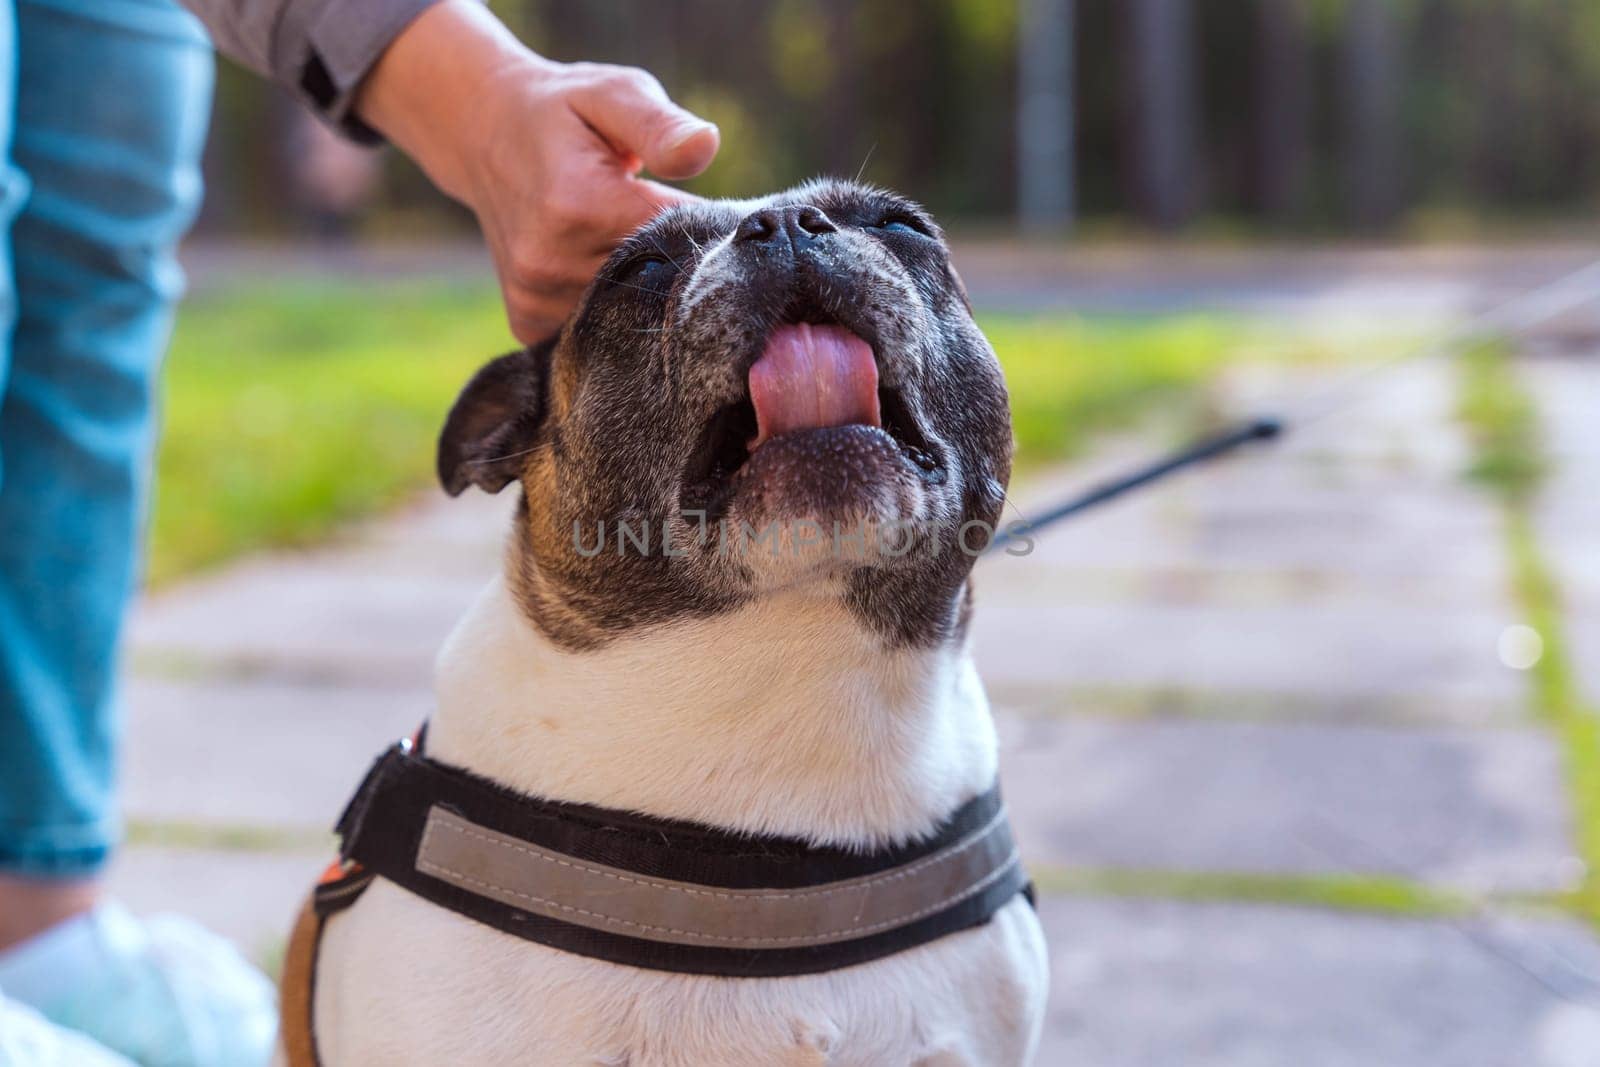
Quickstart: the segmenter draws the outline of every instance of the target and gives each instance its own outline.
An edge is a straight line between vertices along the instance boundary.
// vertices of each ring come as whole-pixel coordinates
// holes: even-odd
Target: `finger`
[[[501,287],[509,324],[513,334],[522,343],[531,344],[553,336],[576,307],[601,261],[597,256],[589,259],[560,264],[549,264],[534,277],[520,276],[515,269],[501,266]]]
[[[714,124],[695,119],[698,124],[684,136],[654,152],[640,151],[646,167],[652,173],[666,179],[680,180],[693,177],[705,171],[715,157],[720,147],[720,131]]]
[[[531,344],[554,335],[576,307],[589,283],[585,282],[536,290],[508,290],[505,294],[508,319],[515,337],[526,344]]]
[[[721,142],[717,127],[673,103],[655,79],[643,71],[627,68],[609,68],[573,90],[568,100],[574,111],[622,155],[635,154],[652,173],[671,179],[689,178],[703,171],[713,159]]]
[[[551,337],[558,333],[568,314],[556,308],[531,307],[512,311],[508,301],[508,322],[514,337],[523,345],[534,345]]]
[[[701,198],[685,190],[646,179],[633,178],[628,181],[633,195],[640,203],[649,206],[652,216],[668,208],[684,204],[698,202]]]
[[[598,257],[596,264],[612,251],[629,234],[648,223],[664,210],[677,205],[697,201],[698,197],[666,185],[636,178],[624,177],[618,183],[614,191],[608,190],[606,210],[603,219],[597,219],[585,237],[585,251]]]
[[[593,191],[585,214],[571,219],[563,229],[568,246],[577,253],[594,257],[589,273],[628,235],[668,208],[701,199],[693,194],[659,183],[614,173],[596,176],[588,188]]]

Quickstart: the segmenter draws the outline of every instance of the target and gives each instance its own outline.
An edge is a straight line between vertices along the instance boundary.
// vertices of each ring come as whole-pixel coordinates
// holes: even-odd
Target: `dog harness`
[[[877,959],[986,922],[1019,892],[1032,901],[997,785],[961,806],[927,839],[874,852],[815,846],[798,839],[750,835],[608,809],[529,797],[421,754],[422,732],[380,754],[337,822],[341,854],[318,883],[292,934],[283,980],[283,1036],[293,1067],[317,1065],[312,1009],[317,944],[325,918],[348,907],[379,876],[429,901],[514,936],[580,955],[651,969],[734,977],[776,977],[828,971]]]

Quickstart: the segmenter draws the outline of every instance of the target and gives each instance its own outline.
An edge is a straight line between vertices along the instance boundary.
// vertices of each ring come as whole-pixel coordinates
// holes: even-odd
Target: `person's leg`
[[[17,321],[17,292],[13,276],[10,237],[11,225],[28,198],[29,182],[26,174],[11,160],[18,78],[17,15],[12,0],[0,0],[0,399],[9,373],[11,336]],[[8,878],[0,868],[0,947],[12,944],[40,928],[92,906],[96,895],[91,884],[54,881],[36,884]],[[3,725],[9,702],[0,699],[0,753],[14,751]],[[0,836],[4,833],[9,803],[0,794]],[[7,780],[20,781],[13,773]]]
[[[21,0],[17,7],[18,79],[11,159],[32,182],[32,191],[9,233],[17,307],[0,418],[0,873],[49,880],[81,902],[119,832],[112,797],[117,720],[113,686],[119,630],[134,578],[153,427],[156,374],[181,282],[173,250],[199,203],[198,162],[206,127],[213,59],[198,25],[175,4],[157,0]],[[30,898],[46,920],[52,912],[34,884]]]
[[[98,897],[99,873],[119,829],[113,804],[116,647],[127,600],[134,585],[154,426],[156,379],[181,283],[174,248],[200,201],[199,161],[209,108],[213,58],[198,24],[172,0],[16,0],[18,73],[10,158],[33,186],[9,233],[16,301],[0,414],[0,917],[0,1027],[26,1016],[28,1007],[143,1064],[249,1067],[265,1061],[276,1025],[271,985],[228,944],[174,916],[142,921]]]

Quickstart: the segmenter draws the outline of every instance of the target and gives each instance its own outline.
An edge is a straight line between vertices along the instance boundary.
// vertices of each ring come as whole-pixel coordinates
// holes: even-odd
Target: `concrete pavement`
[[[987,559],[977,572],[977,651],[1000,721],[1008,793],[1029,863],[1042,873],[1118,872],[1126,894],[1046,892],[1040,907],[1052,939],[1054,990],[1041,1065],[1399,1065],[1569,1067],[1600,1057],[1600,938],[1579,919],[1540,904],[1581,878],[1559,744],[1531,713],[1528,677],[1499,661],[1498,637],[1521,617],[1509,589],[1501,517],[1491,499],[1462,481],[1470,450],[1455,422],[1452,368],[1436,361],[1398,371],[1368,402],[1274,448],[1176,480],[1043,534],[1029,557]],[[299,897],[328,856],[326,828],[373,753],[427,713],[430,657],[495,560],[507,502],[470,496],[450,503],[433,496],[317,550],[258,558],[145,601],[133,627],[126,794],[135,837],[117,869],[116,886],[136,907],[190,910],[256,953],[272,952]],[[1569,588],[1570,629],[1591,694],[1600,693],[1600,575],[1594,561],[1600,358],[1575,356],[1527,368],[1559,465],[1539,513],[1540,535]],[[1276,880],[1387,879],[1468,902],[1469,912],[1362,913],[1272,899]],[[1023,515],[1154,447],[1130,437],[1075,466],[1030,477],[1013,496]],[[1317,388],[1323,372],[1283,369],[1234,373],[1217,386],[1222,404],[1250,411],[1259,398]],[[1229,876],[1255,888],[1237,900],[1201,900],[1163,890],[1165,874]]]

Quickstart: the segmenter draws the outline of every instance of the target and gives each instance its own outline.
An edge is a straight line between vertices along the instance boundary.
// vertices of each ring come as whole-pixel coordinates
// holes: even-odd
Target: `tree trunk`
[[[1345,29],[1343,67],[1346,205],[1350,221],[1360,229],[1379,230],[1393,222],[1399,210],[1398,139],[1398,54],[1397,31],[1389,0],[1349,0]]]
[[[1018,39],[1019,90],[1017,128],[1019,223],[1027,233],[1061,233],[1071,227],[1075,211],[1073,57],[1073,0],[1021,0]]]
[[[1302,217],[1307,206],[1312,102],[1306,0],[1257,0],[1258,24],[1257,54],[1258,58],[1257,104],[1256,189],[1260,209],[1267,218],[1279,223],[1292,223]]]
[[[840,178],[850,178],[858,171],[862,158],[857,140],[859,115],[862,109],[857,72],[857,51],[855,39],[855,5],[853,0],[824,0],[827,46],[833,58],[831,78],[826,90],[820,115],[823,123],[820,133],[827,173]]]
[[[1133,45],[1131,72],[1135,116],[1137,201],[1146,220],[1163,229],[1177,229],[1191,218],[1198,204],[1195,158],[1195,75],[1192,9],[1190,0],[1129,0],[1128,7]]]

